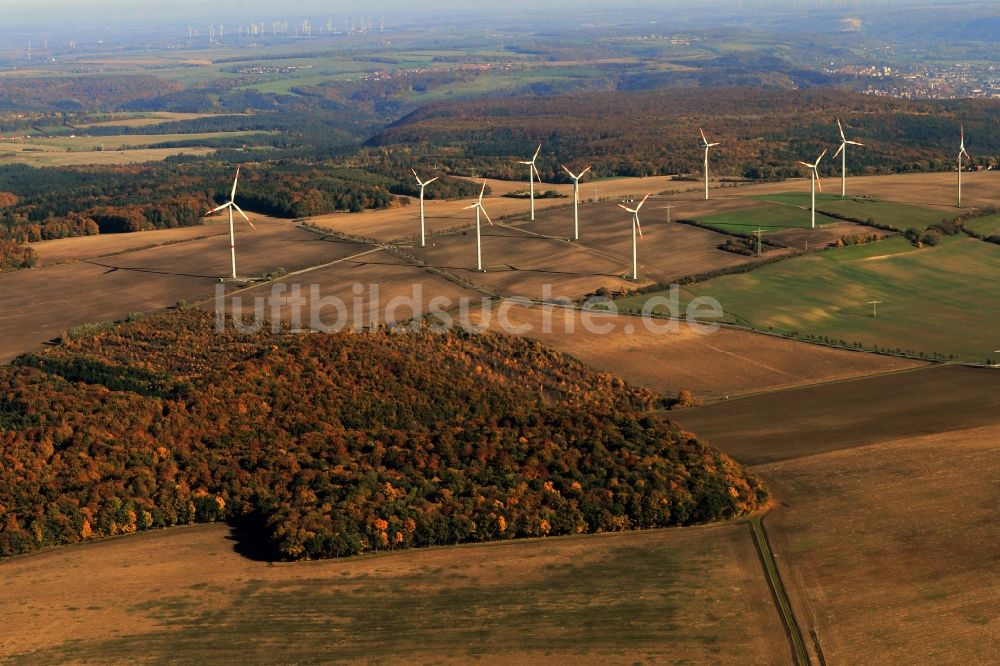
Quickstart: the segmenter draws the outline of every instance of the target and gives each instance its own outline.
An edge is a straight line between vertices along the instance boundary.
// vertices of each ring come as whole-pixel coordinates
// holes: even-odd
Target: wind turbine
[[[470,206],[465,207],[464,209],[476,209],[476,237],[477,259],[477,271],[483,272],[481,252],[480,221],[480,214],[483,214],[492,227],[493,224],[482,203],[486,185],[486,181],[484,179],[481,191],[477,202]]]
[[[709,200],[709,152],[710,148],[720,145],[720,143],[709,143],[701,127],[699,130],[703,141],[704,151],[704,169],[705,191],[705,200]]]
[[[816,189],[818,184],[820,191],[822,191],[822,187],[819,181],[818,166],[820,162],[827,152],[827,149],[824,149],[817,159],[815,163],[811,164],[800,161],[799,163],[807,167],[811,170],[811,226],[815,229],[816,217]]]
[[[633,209],[621,204],[617,205],[632,214],[633,227],[632,228],[632,249],[633,269],[631,279],[638,280],[637,251],[637,231],[640,238],[642,236],[641,227],[639,223],[639,211],[650,195],[647,194],[637,206]]]
[[[536,161],[541,149],[541,143],[540,143],[533,157],[530,161],[519,161],[520,164],[529,165],[529,175],[531,210],[530,217],[531,221],[535,220],[534,187],[534,177],[537,177],[540,184],[542,182],[536,166]]]
[[[842,162],[841,168],[842,174],[842,198],[846,197],[846,145],[863,146],[865,144],[854,141],[847,140],[845,136],[843,128],[839,119],[837,119],[837,122],[841,140],[840,146],[833,156],[835,158],[840,154]]]
[[[228,208],[229,212],[230,242],[232,269],[232,278],[237,280],[235,249],[235,239],[233,209],[235,209],[246,221],[254,230],[255,228],[251,221],[235,202],[235,196],[239,175],[240,168],[238,165],[235,179],[232,187],[230,199],[225,203],[212,210],[209,214],[212,214]]]
[[[420,205],[420,247],[425,247],[425,226],[424,203],[424,199],[425,187],[439,178],[439,177],[432,178],[426,181],[422,181],[415,171],[412,168],[411,170],[416,180],[420,187],[419,203]]]
[[[578,215],[579,195],[580,179],[592,168],[589,166],[582,171],[577,175],[573,174],[565,165],[562,165],[562,169],[573,179],[574,183],[574,233],[573,240],[575,241],[579,239],[579,224]]]
[[[964,126],[960,126],[960,150],[957,157],[958,189],[958,198],[957,202],[958,208],[962,208],[961,197],[962,169],[962,159],[963,155],[971,161],[971,158],[966,151],[964,144]]]

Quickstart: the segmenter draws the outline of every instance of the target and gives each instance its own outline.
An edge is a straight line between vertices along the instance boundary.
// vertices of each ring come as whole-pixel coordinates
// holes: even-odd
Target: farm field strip
[[[874,444],[890,439],[1000,424],[1000,370],[950,365],[929,365],[902,372],[894,372],[762,393],[669,413],[670,418],[686,429],[696,433],[745,465],[759,465]]]
[[[162,161],[170,157],[181,155],[205,156],[214,153],[216,149],[204,147],[166,148],[150,148],[97,151],[74,151],[70,152],[49,150],[35,152],[26,150],[5,151],[4,146],[0,144],[0,164],[25,164],[33,166],[46,167],[93,165],[113,165],[140,164],[148,162]]]

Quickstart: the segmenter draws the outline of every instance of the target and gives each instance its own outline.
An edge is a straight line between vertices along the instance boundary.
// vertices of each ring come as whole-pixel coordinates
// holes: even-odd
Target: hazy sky
[[[782,5],[808,5],[810,0],[451,0],[289,0],[282,2],[266,0],[0,0],[3,19],[0,30],[26,26],[60,31],[72,25],[120,27],[161,23],[173,25],[208,21],[233,23],[276,19],[336,17],[351,14],[380,14],[404,16],[411,21],[424,15],[461,14],[519,16],[527,20],[556,12],[573,16],[595,12],[626,14],[634,11],[655,13],[663,18],[681,20],[689,13],[704,14],[709,8],[723,17],[746,12],[759,14],[770,9],[779,13]],[[895,6],[918,3],[927,3],[931,0],[811,0],[820,7],[838,7],[848,11],[857,6]],[[936,5],[979,2],[983,0],[933,0]]]

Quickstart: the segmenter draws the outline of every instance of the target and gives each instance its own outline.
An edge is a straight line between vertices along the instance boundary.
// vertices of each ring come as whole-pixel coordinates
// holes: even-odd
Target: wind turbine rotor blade
[[[255,230],[257,228],[253,224],[248,216],[241,210],[237,204],[233,203],[232,205],[240,214],[251,227]]]
[[[535,165],[533,161],[531,164],[531,168],[539,184],[543,183],[542,182],[541,178],[536,166]]]
[[[815,176],[817,185],[819,191],[822,192],[822,182],[817,170],[814,169]]]
[[[463,207],[462,211],[463,210],[466,210],[473,209],[477,208],[479,205],[480,204],[476,203],[469,206]]]
[[[709,142],[707,140],[702,128],[699,128],[699,131],[704,144],[707,148]]]
[[[227,202],[223,204],[210,211],[209,210],[209,214],[213,214],[215,213],[223,210],[230,206],[230,202]]]
[[[485,193],[486,181],[484,180],[482,184],[482,186],[478,201],[479,204],[481,205],[484,194]]]
[[[638,211],[635,212],[635,217],[634,217],[637,230],[641,239],[642,235],[643,236],[641,225],[639,220]]]
[[[624,205],[619,203],[618,206],[623,209],[631,213],[635,214],[636,211]]]
[[[574,175],[565,165],[561,165],[561,167],[572,179],[577,180],[578,176]]]
[[[841,122],[838,117],[837,122],[837,123],[840,135],[842,141],[846,141],[846,139],[843,128]]]
[[[714,142],[716,143],[711,143],[706,146],[707,147],[709,148],[714,147],[721,145],[721,142]]]
[[[817,159],[815,165],[818,166],[818,165],[822,159],[827,153],[827,149],[824,149],[820,155]]]
[[[480,205],[479,208],[482,213],[486,218],[490,225],[493,226],[492,220],[486,211],[485,208]]]
[[[854,141],[846,141],[845,143],[852,145],[859,146],[866,146],[863,143]]]
[[[537,148],[531,161],[533,165],[536,159],[537,160],[538,155],[539,156],[542,145],[540,142]]]
[[[592,165],[588,165],[579,175],[577,178],[579,179],[580,178],[592,169]]]
[[[234,201],[239,177],[240,170],[240,166],[238,165],[231,193],[230,201]]]
[[[530,165],[533,163],[530,161],[517,161],[517,163],[525,165]]]
[[[424,185],[414,169],[411,168],[411,172],[412,172],[415,178],[417,183],[422,186]]]
[[[813,168],[814,165],[807,163],[806,163],[803,161],[798,161],[798,163],[809,168]]]
[[[834,158],[840,155],[844,150],[847,143],[848,142],[842,142],[836,151],[833,156]]]
[[[647,194],[638,205],[635,210],[637,214],[638,211],[643,205],[649,197],[651,195]]]
[[[439,179],[441,177],[434,177],[423,183],[421,184],[424,186],[428,185]]]

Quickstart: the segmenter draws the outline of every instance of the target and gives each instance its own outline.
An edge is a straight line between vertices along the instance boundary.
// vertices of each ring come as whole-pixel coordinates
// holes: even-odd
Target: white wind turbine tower
[[[564,165],[562,165],[563,170],[569,175],[574,182],[574,234],[573,239],[574,241],[579,240],[579,222],[578,215],[579,195],[580,179],[591,169],[590,165],[578,174],[574,174]]]
[[[534,178],[537,176],[539,184],[542,182],[536,166],[536,161],[541,149],[541,145],[540,143],[533,157],[530,161],[519,161],[520,164],[529,165],[530,203],[530,217],[531,221],[535,221],[534,185]]]
[[[957,157],[958,194],[957,201],[958,208],[962,208],[961,197],[962,171],[962,159],[963,155],[971,161],[971,158],[966,151],[964,143],[964,126],[960,126],[960,150]]]
[[[233,209],[235,209],[246,221],[254,230],[255,228],[251,221],[235,202],[235,196],[239,175],[240,168],[238,165],[229,201],[212,210],[209,214],[212,214],[228,208],[229,213],[230,243],[232,267],[232,278],[237,280],[235,249],[235,239]]]
[[[639,211],[650,195],[647,194],[637,206],[633,209],[621,204],[617,204],[622,208],[632,214],[632,219],[633,223],[632,230],[632,249],[633,269],[631,279],[638,280],[637,249],[637,231],[640,238],[642,236],[641,227],[639,223]]]
[[[827,152],[827,149],[824,149],[817,159],[815,163],[811,164],[800,161],[799,163],[807,167],[811,170],[811,227],[815,229],[816,217],[816,189],[818,184],[820,191],[822,191],[822,187],[819,181],[818,166],[820,162]]]
[[[704,176],[705,196],[705,200],[709,200],[709,152],[710,148],[720,145],[720,143],[709,143],[702,129],[700,127],[699,130],[703,141],[704,153]]]
[[[439,178],[439,177],[432,178],[426,181],[422,181],[415,171],[412,168],[411,170],[416,180],[420,187],[419,203],[420,205],[420,247],[425,247],[425,227],[424,204],[424,199],[425,187]]]
[[[483,272],[481,252],[480,219],[480,214],[483,214],[492,227],[493,224],[482,203],[486,185],[486,181],[484,179],[479,197],[477,202],[470,206],[465,207],[464,209],[476,209],[476,238],[477,260],[477,271]]]
[[[842,198],[846,197],[846,145],[863,146],[865,145],[859,142],[847,140],[841,123],[838,117],[837,122],[841,140],[840,146],[833,156],[835,158],[840,154],[842,163],[841,168],[842,193],[841,194]]]

